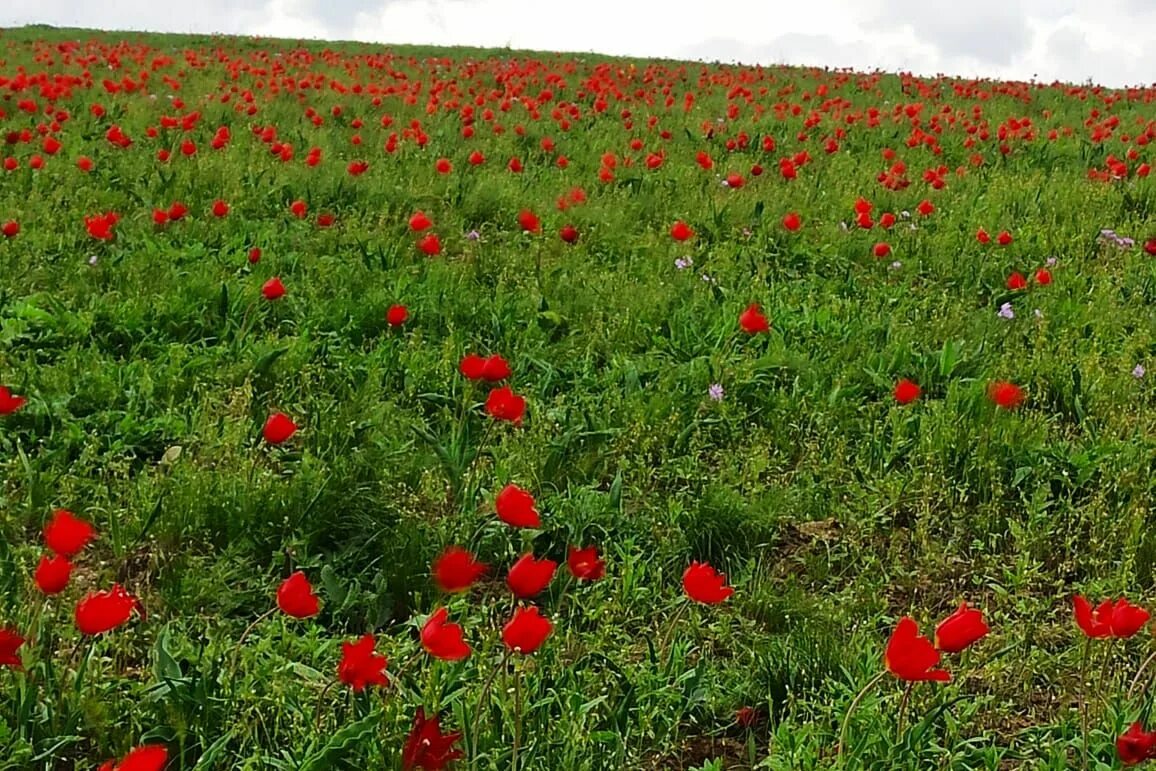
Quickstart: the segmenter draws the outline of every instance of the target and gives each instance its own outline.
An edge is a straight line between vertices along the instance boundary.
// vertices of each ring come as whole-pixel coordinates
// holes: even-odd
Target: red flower
[[[471,648],[464,640],[462,627],[458,624],[448,622],[448,610],[444,607],[434,611],[423,626],[420,635],[423,648],[433,657],[446,661],[458,661],[467,658],[471,652]]]
[[[694,232],[684,221],[677,221],[671,228],[670,234],[673,239],[680,242],[686,241],[694,236]]]
[[[292,202],[290,206],[290,210],[293,215],[299,219],[305,218],[307,214],[307,204],[302,200],[299,199]]]
[[[988,397],[999,407],[1006,410],[1012,410],[1022,405],[1026,397],[1022,389],[1014,384],[1004,381],[997,381],[990,384],[988,388]]]
[[[533,528],[539,528],[541,524],[539,513],[535,507],[535,500],[532,494],[513,484],[508,484],[497,495],[495,505],[497,516],[504,522],[514,527]]]
[[[326,212],[318,215],[316,222],[317,226],[321,228],[327,228],[333,225],[336,216],[331,213]]]
[[[512,422],[516,425],[520,425],[525,412],[525,399],[514,393],[507,385],[490,391],[485,404],[485,410],[493,418]]]
[[[485,158],[483,154],[479,151],[475,150],[468,157],[468,161],[471,165],[476,166],[480,165],[484,162]]]
[[[81,156],[77,161],[77,165],[80,170],[87,173],[91,171],[94,167],[92,159],[86,156]]]
[[[555,561],[547,559],[538,560],[531,553],[527,553],[514,563],[508,572],[507,585],[517,598],[528,599],[535,596],[545,590],[553,578],[557,565]]]
[[[247,257],[249,264],[257,264],[260,260],[262,256],[262,250],[258,247],[254,247],[249,250]]]
[[[1022,290],[1027,288],[1027,282],[1024,276],[1018,272],[1012,272],[1007,279],[1006,285],[1009,290],[1015,291]]]
[[[222,218],[228,215],[230,208],[227,202],[220,199],[218,199],[213,202],[211,211],[213,215],[218,218]]]
[[[62,509],[57,509],[53,514],[53,518],[45,525],[43,533],[46,544],[54,553],[67,557],[71,557],[80,552],[95,536],[95,530],[91,524],[75,516],[72,512]]]
[[[421,232],[433,226],[433,223],[425,213],[421,211],[417,211],[409,219],[408,224],[411,231],[415,232]]]
[[[154,209],[152,215],[152,219],[155,225],[160,226],[165,224],[168,222],[169,218],[167,211],[160,209]]]
[[[576,243],[579,238],[579,232],[573,225],[567,224],[561,228],[559,235],[562,240],[567,243],[572,244]]]
[[[111,590],[89,593],[77,605],[75,611],[75,622],[81,633],[87,635],[98,635],[116,628],[127,622],[133,610],[140,608],[139,601],[118,584],[114,584]]]
[[[1052,281],[1052,274],[1045,268],[1039,268],[1035,274],[1035,279],[1036,283],[1042,286],[1049,285]]]
[[[62,143],[54,137],[48,136],[43,140],[42,147],[43,151],[48,155],[54,155],[62,148]]]
[[[452,170],[452,164],[447,158],[441,158],[436,161],[435,166],[436,171],[440,174],[449,174]]]
[[[465,591],[486,572],[487,566],[474,558],[470,552],[460,546],[450,546],[433,562],[431,572],[435,583],[442,591],[450,593]]]
[[[935,211],[934,205],[929,200],[925,199],[917,205],[917,211],[924,216],[928,216]]]
[[[263,427],[263,436],[266,442],[277,445],[286,441],[296,433],[298,427],[288,416],[280,412],[273,412],[268,417]]]
[[[958,653],[988,634],[990,630],[979,610],[970,607],[964,602],[957,611],[941,622],[936,628],[934,636],[934,644],[939,650],[950,653]]]
[[[759,720],[761,716],[758,710],[749,706],[742,706],[736,712],[736,721],[738,725],[745,728],[749,728],[755,725]]]
[[[514,652],[526,655],[533,654],[551,634],[553,627],[552,623],[542,615],[537,607],[527,607],[521,606],[516,609],[512,618],[503,628],[502,637],[504,644]]]
[[[990,235],[981,227],[976,234],[977,241],[978,241],[982,244],[986,244],[990,243],[991,239]]]
[[[1136,765],[1146,760],[1156,758],[1156,732],[1145,732],[1140,722],[1132,724],[1125,733],[1118,737],[1116,744],[1117,753],[1122,763],[1126,765]]]
[[[1076,596],[1073,600],[1075,621],[1085,635],[1091,638],[1103,638],[1107,637],[1128,638],[1134,635],[1149,621],[1150,613],[1144,609],[1130,604],[1127,600],[1122,598],[1116,601],[1105,600],[1093,609],[1088,600],[1081,596]]]
[[[115,234],[113,230],[119,219],[118,215],[114,213],[108,213],[84,218],[86,229],[90,236],[99,240],[111,240]]]
[[[426,719],[423,707],[419,706],[415,715],[413,725],[402,752],[402,771],[412,771],[417,768],[426,771],[441,771],[447,767],[448,763],[463,756],[463,751],[451,748],[461,737],[460,731],[442,735],[439,723],[439,717],[435,714],[431,720]]]
[[[916,622],[909,617],[905,617],[898,623],[887,644],[884,657],[885,668],[898,678],[911,682],[916,681],[937,681],[946,682],[951,679],[948,672],[935,668],[940,662],[940,654],[929,639],[919,635]]]
[[[512,374],[508,363],[500,354],[493,354],[484,360],[482,371],[482,379],[491,382],[498,382],[508,377]]]
[[[997,241],[1000,246],[1006,246],[1012,243],[1013,239],[1012,235],[1008,231],[1004,230],[997,237]]]
[[[725,180],[728,188],[734,189],[738,189],[743,187],[745,183],[744,177],[737,173],[729,173]]]
[[[605,562],[600,558],[597,546],[592,546],[581,548],[570,546],[568,550],[567,566],[574,578],[580,581],[593,581],[602,578],[605,574]]]
[[[19,648],[25,643],[25,639],[14,629],[0,627],[0,667],[8,667],[19,670],[23,669],[23,664],[18,652]]]
[[[393,327],[397,327],[403,325],[408,318],[408,311],[405,305],[395,304],[390,307],[387,311],[386,316],[387,323]]]
[[[27,401],[24,397],[13,395],[7,387],[0,386],[0,416],[4,416],[13,414],[25,405]]]
[[[885,242],[878,242],[873,248],[873,253],[876,258],[884,258],[890,255],[892,251],[890,245]]]
[[[782,222],[785,229],[792,232],[798,231],[802,225],[801,217],[796,212],[790,212],[784,216]]]
[[[7,221],[0,227],[0,231],[6,238],[14,238],[20,231],[20,225],[15,221]]]
[[[717,604],[721,603],[733,595],[734,589],[725,585],[726,581],[726,576],[717,572],[713,567],[706,563],[694,561],[688,567],[684,573],[682,581],[684,592],[694,601],[705,604]]]
[[[739,324],[743,331],[751,335],[769,332],[770,326],[768,319],[761,311],[758,303],[752,303],[739,315]]]
[[[340,681],[350,686],[355,692],[359,692],[372,685],[388,686],[388,679],[384,671],[387,665],[387,657],[374,653],[375,641],[373,634],[366,634],[355,642],[342,642],[342,658],[339,664],[337,676]]]
[[[1144,249],[1147,254],[1156,256],[1156,238],[1152,238],[1145,241],[1144,245]]]
[[[483,379],[487,360],[479,355],[470,353],[464,356],[459,363],[459,372],[468,379],[476,381]]]
[[[286,294],[286,289],[283,283],[279,277],[272,277],[262,285],[262,294],[266,300],[273,301],[278,300]]]
[[[898,381],[894,389],[894,397],[897,402],[902,405],[908,404],[918,399],[921,395],[921,390],[919,385],[908,379],[904,378]]]
[[[163,745],[145,745],[131,751],[117,764],[113,761],[108,761],[100,767],[99,771],[161,771],[164,767],[168,760],[168,751]]]
[[[885,229],[890,229],[896,223],[896,218],[894,214],[890,212],[884,212],[879,219],[879,225]]]
[[[49,596],[58,594],[66,588],[70,579],[72,568],[72,564],[66,556],[58,554],[50,558],[48,555],[43,555],[33,575],[34,581],[41,592]]]
[[[423,237],[418,243],[419,250],[428,256],[435,256],[441,253],[441,245],[439,237],[435,234],[431,233]]]
[[[276,598],[278,607],[286,614],[303,620],[319,614],[319,600],[303,571],[298,570],[282,582],[277,591]]]
[[[528,210],[522,210],[518,216],[518,222],[523,231],[534,233],[540,232],[541,228],[541,224],[539,218],[532,212]]]

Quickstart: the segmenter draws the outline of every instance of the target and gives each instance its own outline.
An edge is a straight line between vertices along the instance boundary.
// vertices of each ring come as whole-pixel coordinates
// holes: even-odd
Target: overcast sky
[[[1114,86],[1156,83],[1156,58],[1149,49],[1156,38],[1156,0],[709,0],[473,0],[195,0],[191,3],[139,0],[0,0],[0,27],[41,22],[55,25],[181,32],[204,32],[400,43],[455,44],[747,62],[803,64],[1024,79],[1092,81]]]

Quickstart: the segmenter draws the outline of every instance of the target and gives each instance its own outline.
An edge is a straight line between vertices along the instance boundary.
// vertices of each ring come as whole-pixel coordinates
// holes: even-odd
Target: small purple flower
[[[1058,260],[1056,257],[1052,256],[1047,258],[1046,263],[1047,267],[1053,267],[1057,264]]]
[[[1105,228],[1100,230],[1100,237],[1106,239],[1116,239],[1116,234],[1114,230]]]
[[[471,241],[477,241],[480,237],[480,233],[476,230],[471,230],[466,236],[467,239]]]
[[[1135,244],[1135,239],[1128,237],[1119,237],[1116,241],[1117,246],[1121,248],[1132,248]]]
[[[693,257],[688,256],[684,258],[676,258],[675,263],[676,268],[680,270],[684,270],[688,268],[693,266]]]
[[[1131,373],[1135,379],[1142,379],[1146,373],[1146,369],[1143,365],[1138,363],[1134,368]]]
[[[716,279],[715,279],[704,273],[701,277],[702,281],[713,284],[717,283]]]
[[[708,395],[711,400],[716,401],[721,401],[724,397],[724,390],[721,384],[716,383],[710,385],[708,389]]]
[[[996,315],[1006,319],[1015,319],[1015,314],[1010,302],[1005,302],[1000,308]]]

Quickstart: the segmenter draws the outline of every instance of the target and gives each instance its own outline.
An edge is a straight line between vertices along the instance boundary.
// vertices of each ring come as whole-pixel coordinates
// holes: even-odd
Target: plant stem
[[[1147,657],[1140,666],[1135,675],[1131,683],[1127,692],[1126,697],[1129,701],[1133,696],[1136,688],[1142,676],[1146,670],[1156,658],[1156,651],[1155,651]]]
[[[332,687],[337,684],[338,680],[332,680],[326,685],[320,693],[317,702],[315,710],[315,733],[319,733],[321,726],[321,714],[324,698]]]
[[[664,660],[678,621],[688,606],[688,602],[683,602],[679,607],[671,619],[667,631],[663,637],[662,643],[659,650]]]
[[[514,726],[514,739],[512,748],[511,763],[511,771],[518,771],[518,759],[521,735],[521,713],[522,709],[521,698],[521,667],[515,661],[514,670],[515,717]]]
[[[885,669],[874,676],[857,694],[847,709],[840,732],[840,736],[836,751],[836,759],[835,766],[838,766],[844,749],[846,745],[846,738],[851,716],[861,701],[873,686],[875,686],[887,673]]]
[[[1089,743],[1087,704],[1087,670],[1090,662],[1091,644],[1091,638],[1088,638],[1085,643],[1080,671],[1081,717],[1082,743],[1082,768],[1086,771],[1088,767]]]
[[[470,761],[471,767],[476,767],[478,734],[482,710],[498,671],[504,669],[512,654],[512,650],[507,650],[500,662],[491,672],[484,685],[480,695],[471,730],[471,742]]]
[[[896,739],[897,743],[901,742],[902,738],[905,720],[905,714],[915,682],[908,682],[901,697],[898,713]]]

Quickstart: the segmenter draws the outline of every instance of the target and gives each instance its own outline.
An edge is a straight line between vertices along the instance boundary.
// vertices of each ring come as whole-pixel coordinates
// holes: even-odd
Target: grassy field
[[[1049,769],[1118,767],[1117,736],[1150,716],[1153,641],[1141,615],[1127,632],[1107,609],[1089,638],[1073,618],[1073,597],[1150,602],[1156,585],[1156,265],[1155,180],[1147,176],[1156,91],[614,59],[605,57],[23,28],[0,33],[0,448],[0,630],[0,769],[176,770],[441,768],[484,769]],[[904,616],[928,636],[964,601],[982,612],[991,633],[941,661],[950,682],[914,682],[884,649]],[[456,545],[487,566],[481,574],[435,559]],[[714,589],[696,562],[723,572],[734,595]],[[469,654],[437,622],[440,608],[461,628]],[[385,673],[354,643],[370,632]],[[553,624],[537,644],[531,607]],[[525,553],[558,565],[518,563]]]

